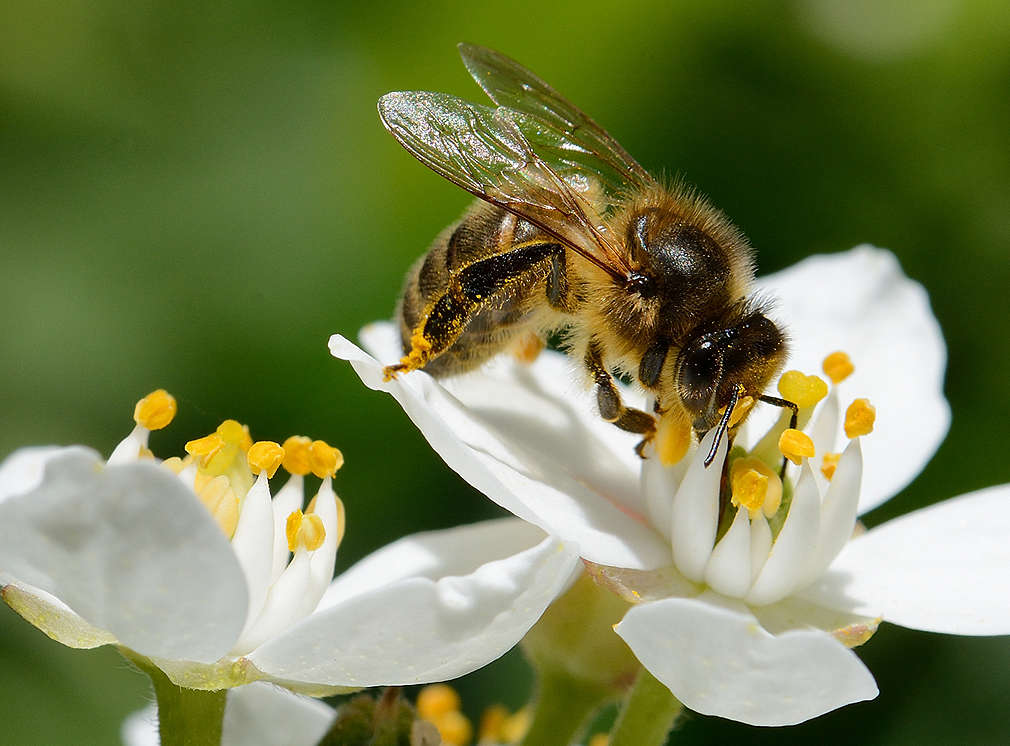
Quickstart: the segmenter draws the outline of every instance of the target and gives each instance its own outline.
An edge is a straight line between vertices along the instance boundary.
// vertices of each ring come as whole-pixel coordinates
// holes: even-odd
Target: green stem
[[[220,746],[227,690],[207,691],[188,689],[179,686],[170,681],[164,673],[147,659],[127,650],[120,651],[151,679],[156,695],[161,746]]]
[[[660,682],[646,669],[642,668],[633,687],[627,696],[610,736],[609,746],[661,746],[666,743],[667,737],[683,707],[666,686]]]
[[[572,743],[586,725],[589,718],[611,695],[605,688],[581,683],[568,676],[541,672],[532,723],[522,742],[523,746],[557,746]]]

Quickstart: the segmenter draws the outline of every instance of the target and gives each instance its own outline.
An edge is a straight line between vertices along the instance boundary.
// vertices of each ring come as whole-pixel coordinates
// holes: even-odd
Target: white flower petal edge
[[[41,479],[33,488],[0,502],[0,567],[5,575],[54,595],[93,626],[109,631],[126,646],[153,656],[208,662],[219,659],[233,644],[245,620],[247,602],[243,574],[227,541],[193,494],[173,474],[149,461],[110,467],[90,448],[49,449]],[[19,451],[9,458],[15,463],[27,463]]]
[[[872,448],[866,448],[860,513],[865,513],[896,494],[920,472],[944,438],[950,425],[950,410],[942,392],[947,352],[939,325],[931,311],[927,293],[920,284],[906,277],[892,252],[864,245],[846,252],[810,257],[783,271],[758,279],[758,289],[775,297],[774,315],[786,325],[792,346],[788,367],[810,372],[819,371],[824,356],[834,350],[846,350],[855,364],[855,373],[843,383],[844,390],[879,403]],[[756,411],[757,419],[768,414]]]
[[[631,513],[631,507],[622,507],[614,484],[637,485],[637,471],[628,468],[626,460],[613,456],[612,444],[595,437],[598,428],[585,426],[579,407],[569,405],[564,397],[540,386],[541,380],[527,376],[511,384],[501,377],[478,374],[454,382],[462,400],[422,370],[383,382],[383,364],[338,334],[331,337],[329,345],[333,356],[349,361],[367,387],[392,394],[444,461],[474,487],[511,512],[578,548],[582,555],[599,563],[637,568],[655,568],[669,561],[669,549],[660,535]],[[634,441],[630,438],[624,446],[630,454]],[[594,472],[602,476],[594,483],[591,479]],[[561,457],[568,452],[572,463]]]
[[[703,596],[696,599],[672,598],[634,606],[614,629],[633,649],[635,656],[689,708],[703,714],[716,715],[752,725],[778,726],[795,724],[850,703],[874,698],[879,693],[872,676],[857,657],[831,636],[819,630],[791,630],[775,636],[766,632],[746,607],[730,608],[724,598]]]
[[[322,702],[294,694],[284,689],[265,683],[258,682],[228,690],[222,732],[222,746],[272,746],[283,743],[289,746],[314,746],[328,730],[336,714],[334,710]],[[158,746],[159,740],[156,708],[153,704],[128,716],[121,726],[121,737],[125,746]]]
[[[334,583],[320,610],[287,633],[250,654],[253,665],[275,678],[288,682],[329,680],[355,687],[433,682],[453,678],[483,666],[513,647],[539,618],[551,601],[570,583],[580,565],[577,553],[520,520],[509,518],[407,537],[362,560]]]
[[[820,605],[857,613],[882,614],[886,621],[921,630],[962,635],[1010,635],[1010,485],[1002,485],[963,495],[889,521],[848,543],[823,578],[800,595]]]

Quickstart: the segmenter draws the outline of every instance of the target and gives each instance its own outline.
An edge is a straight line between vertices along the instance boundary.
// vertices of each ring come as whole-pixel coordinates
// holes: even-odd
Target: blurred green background
[[[251,424],[254,436],[280,440],[294,431],[326,439],[342,448],[348,462],[337,478],[350,523],[338,567],[407,532],[471,522],[500,512],[443,466],[390,398],[364,390],[347,366],[328,357],[326,337],[390,315],[406,267],[468,202],[467,196],[414,162],[379,126],[374,101],[388,90],[421,88],[480,98],[455,54],[457,40],[496,46],[531,67],[598,119],[651,171],[685,174],[738,222],[759,249],[762,271],[777,270],[808,255],[870,242],[895,250],[908,273],[926,285],[950,346],[947,391],[955,415],[951,433],[935,459],[911,487],[869,517],[871,524],[949,496],[1010,479],[1006,451],[1010,259],[1010,15],[1004,2],[936,0],[902,3],[855,2],[559,3],[334,3],[312,0],[199,3],[183,0],[5,0],[0,15],[0,456],[28,443],[89,443],[105,453],[129,430],[134,400],[161,385],[179,397],[180,417],[152,443],[165,456],[230,416]],[[881,697],[791,729],[757,730],[697,715],[685,721],[676,742],[996,743],[1009,741],[1010,640],[944,637],[885,626],[860,653],[878,679]],[[148,700],[146,683],[109,650],[76,653],[50,642],[3,607],[0,611],[0,740],[9,743],[113,743],[122,717]],[[471,715],[493,701],[521,705],[530,685],[529,671],[515,653],[459,684]]]

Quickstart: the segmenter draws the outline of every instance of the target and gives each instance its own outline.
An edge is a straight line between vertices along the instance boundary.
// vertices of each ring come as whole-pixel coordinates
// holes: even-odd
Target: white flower
[[[252,443],[245,428],[228,420],[213,435],[188,443],[189,458],[157,462],[146,447],[150,429],[165,426],[174,414],[174,400],[160,391],[137,404],[137,428],[117,447],[108,463],[87,447],[25,448],[0,463],[0,578],[5,602],[55,640],[78,649],[114,643],[150,660],[178,685],[214,691],[265,679],[302,693],[319,694],[378,685],[420,683],[449,679],[479,668],[513,647],[570,579],[578,558],[534,527],[512,518],[406,537],[373,553],[333,580],[334,559],[344,530],[344,507],[333,491],[330,478],[343,461],[338,451],[319,441],[291,437],[283,447],[269,442]],[[303,515],[303,476],[311,470],[323,481]],[[282,462],[292,477],[271,499],[268,479]]]
[[[319,701],[298,695],[264,682],[255,682],[248,685],[228,690],[221,739],[221,746],[274,746],[281,743],[287,746],[316,746],[334,720],[336,713],[331,707]],[[121,726],[121,738],[124,746],[157,746],[160,742],[158,728],[158,715],[155,703],[129,715]]]
[[[815,257],[758,283],[759,289],[777,298],[776,313],[792,338],[789,367],[812,372],[835,349],[849,352],[857,370],[815,409],[800,412],[817,447],[816,457],[788,470],[785,487],[792,504],[770,519],[719,505],[720,474],[727,447],[709,470],[700,463],[707,441],[672,468],[633,455],[635,438],[602,421],[564,356],[546,352],[529,368],[503,357],[476,373],[440,382],[417,372],[383,383],[381,364],[337,335],[330,340],[332,353],[351,362],[366,386],[391,393],[448,464],[497,503],[577,548],[595,577],[636,604],[616,628],[643,664],[691,709],[754,724],[781,725],[799,722],[878,693],[872,676],[847,646],[866,641],[881,618],[906,626],[959,634],[1010,634],[1010,582],[1007,577],[1010,489],[1001,487],[965,496],[893,521],[850,541],[857,515],[878,506],[915,478],[946,433],[950,413],[941,391],[946,349],[922,287],[906,278],[891,254],[867,246],[843,254]],[[877,408],[876,426],[863,447],[857,437],[846,449],[830,482],[820,471],[824,454],[843,442],[838,389],[869,398]],[[376,324],[363,332],[364,343],[385,363],[401,353],[393,327]],[[763,435],[780,415],[759,405],[742,429]],[[769,441],[774,447],[781,427],[755,448],[767,463]],[[736,444],[750,442],[741,431]]]

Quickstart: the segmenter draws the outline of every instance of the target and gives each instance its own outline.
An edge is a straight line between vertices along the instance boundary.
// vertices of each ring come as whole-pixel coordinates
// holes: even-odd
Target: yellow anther
[[[654,438],[655,448],[660,461],[664,465],[676,464],[682,460],[687,451],[692,439],[692,430],[690,418],[687,413],[682,407],[674,405],[671,409],[663,413],[659,420]]]
[[[284,441],[283,447],[285,454],[283,466],[288,473],[304,476],[311,472],[310,448],[312,441],[306,436],[291,436]]]
[[[217,432],[188,442],[184,446],[185,451],[196,460],[200,466],[205,466],[223,449],[226,444],[223,438]]]
[[[821,469],[822,474],[829,480],[831,480],[837,468],[841,455],[840,453],[829,453],[824,453]]]
[[[284,459],[285,451],[278,443],[270,441],[258,441],[249,448],[246,455],[250,469],[256,475],[265,471],[268,478],[272,478]]]
[[[200,480],[201,484],[196,490],[197,496],[211,514],[226,537],[231,538],[236,528],[239,514],[239,501],[231,487],[229,480],[224,476],[218,476]]]
[[[781,504],[783,488],[779,475],[758,458],[738,458],[733,462],[730,470],[731,502],[735,505],[747,507],[751,518],[756,518],[760,511],[770,518],[777,512]]]
[[[458,693],[450,686],[446,684],[431,684],[421,689],[417,696],[416,707],[419,717],[433,722],[438,717],[448,712],[461,709],[461,699]]]
[[[822,379],[815,375],[806,375],[797,370],[791,370],[784,373],[781,377],[778,384],[778,390],[784,399],[795,403],[802,409],[812,407],[827,395],[828,391],[827,385]]]
[[[801,431],[790,428],[785,430],[780,437],[779,442],[779,450],[784,456],[795,464],[800,464],[803,458],[812,458],[815,454],[815,449],[814,444],[810,437]]]
[[[162,461],[162,465],[173,473],[178,475],[185,467],[185,463],[180,457],[171,457]]]
[[[304,514],[299,509],[290,513],[286,521],[285,532],[289,550],[293,552],[302,546],[311,551],[318,549],[323,543],[325,539],[325,528],[320,517],[314,514]]]
[[[844,426],[845,434],[849,439],[869,434],[873,431],[875,420],[875,409],[870,403],[868,399],[858,398],[853,401],[846,411]]]
[[[854,367],[848,354],[841,351],[837,351],[828,355],[824,360],[822,366],[824,373],[830,378],[833,383],[838,384],[842,382],[854,372]]]
[[[478,731],[478,743],[490,741],[497,743],[506,742],[503,736],[503,731],[509,716],[509,710],[503,705],[497,703],[486,708],[482,714]]]
[[[464,746],[469,743],[472,737],[473,729],[469,719],[458,710],[452,710],[433,719],[425,718],[435,725],[444,744],[450,744],[454,746]]]
[[[507,743],[518,743],[525,737],[530,728],[532,717],[531,710],[527,707],[523,707],[508,718],[504,726],[502,742]]]
[[[133,416],[136,423],[149,430],[159,430],[170,424],[177,413],[177,403],[174,397],[163,389],[158,389],[137,402]]]
[[[229,419],[222,422],[218,427],[216,431],[227,444],[240,447],[244,452],[249,450],[253,443],[249,431],[248,427],[232,419]]]
[[[337,449],[320,440],[312,441],[309,450],[309,458],[311,470],[314,475],[321,478],[332,476],[342,467],[344,460],[342,453]]]

